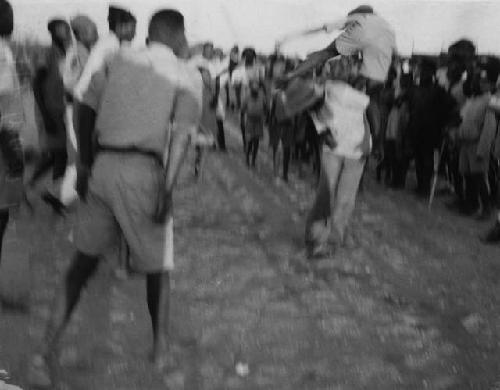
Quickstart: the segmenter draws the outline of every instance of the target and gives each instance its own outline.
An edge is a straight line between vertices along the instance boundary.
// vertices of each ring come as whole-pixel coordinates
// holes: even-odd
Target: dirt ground
[[[156,373],[146,361],[152,337],[146,308],[144,280],[134,277],[124,282],[112,277],[113,259],[104,261],[99,273],[89,286],[66,336],[58,370],[57,388],[70,390],[155,389],[218,390],[222,389],[325,390],[471,389],[490,390],[500,387],[499,301],[500,247],[481,245],[476,237],[490,225],[453,215],[442,205],[447,198],[439,197],[432,212],[409,191],[394,192],[375,183],[370,172],[359,200],[352,225],[357,248],[338,251],[333,257],[311,264],[305,260],[302,242],[305,216],[315,194],[309,166],[299,175],[293,164],[290,185],[274,181],[267,144],[262,145],[256,172],[246,168],[236,125],[227,122],[228,153],[207,152],[201,179],[194,180],[192,153],[187,159],[175,198],[175,240],[176,268],[173,277],[171,340],[172,361],[164,372]],[[30,260],[31,307],[30,314],[0,312],[0,371],[0,378],[29,390],[26,380],[26,361],[39,342],[72,251],[69,233],[74,222],[71,215],[65,220],[56,218],[38,201],[34,218],[24,211],[10,227],[6,238],[4,258]]]

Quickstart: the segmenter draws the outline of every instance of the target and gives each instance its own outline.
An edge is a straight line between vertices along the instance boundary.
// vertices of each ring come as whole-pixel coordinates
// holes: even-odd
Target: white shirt
[[[345,31],[334,41],[336,47],[339,53],[343,55],[352,55],[358,52],[362,52],[363,58],[363,63],[359,72],[364,76],[373,80],[384,82],[387,78],[389,68],[392,61],[392,57],[393,53],[396,49],[396,43],[394,30],[391,27],[384,19],[374,14],[354,14],[349,17],[345,27]]]
[[[337,144],[333,152],[338,155],[345,157],[354,159],[361,158],[362,154],[361,148],[366,131],[365,127],[364,114],[369,102],[369,97],[365,94],[353,88],[346,83],[337,81],[327,81],[325,85],[325,102],[323,107],[317,112],[310,113],[318,132],[322,132],[326,129],[330,129]]]
[[[118,38],[114,33],[110,33],[107,37],[101,38],[92,49],[86,64],[79,80],[74,90],[75,96],[78,100],[82,100],[83,94],[88,88],[92,78],[96,72],[103,69],[104,65],[110,62],[115,54],[120,50],[120,43]]]
[[[24,122],[24,112],[21,97],[21,90],[14,57],[8,42],[0,38],[0,106],[1,124],[8,125],[10,129],[17,130],[21,128]]]

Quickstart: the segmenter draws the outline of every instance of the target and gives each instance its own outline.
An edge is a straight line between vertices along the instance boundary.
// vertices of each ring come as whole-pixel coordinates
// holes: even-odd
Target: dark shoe
[[[500,243],[500,222],[497,221],[494,226],[485,236],[481,238],[481,241],[486,244],[495,244]]]
[[[488,221],[491,217],[492,213],[491,210],[487,209],[480,212],[475,216],[476,220],[481,221]]]
[[[49,192],[45,192],[42,196],[42,200],[50,206],[52,207],[53,211],[57,214],[63,217],[66,211],[66,207],[60,200],[50,193]]]

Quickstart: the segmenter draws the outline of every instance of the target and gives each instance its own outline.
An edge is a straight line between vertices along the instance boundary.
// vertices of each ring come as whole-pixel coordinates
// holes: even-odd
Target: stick
[[[434,171],[432,184],[429,201],[428,205],[428,209],[430,210],[435,196],[435,193],[438,179],[440,162],[444,151],[446,140],[443,140],[438,156],[437,161],[435,159],[434,164]]]

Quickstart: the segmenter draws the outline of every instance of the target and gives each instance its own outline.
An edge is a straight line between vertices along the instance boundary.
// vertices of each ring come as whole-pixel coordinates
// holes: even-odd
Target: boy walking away
[[[149,27],[148,48],[122,51],[110,64],[106,83],[102,83],[94,77],[81,102],[88,107],[79,120],[82,135],[80,145],[85,143],[87,152],[95,130],[99,147],[95,160],[91,162],[89,154],[81,156],[82,164],[79,191],[83,201],[77,215],[75,239],[76,255],[66,275],[65,294],[59,297],[46,337],[43,353],[34,363],[39,375],[47,374],[47,358],[54,357],[56,350],[84,288],[95,273],[105,254],[122,238],[126,243],[130,254],[128,261],[130,269],[146,277],[147,305],[150,314],[153,336],[152,360],[158,368],[163,367],[167,351],[170,289],[170,271],[174,268],[173,249],[173,217],[172,192],[191,137],[196,132],[201,114],[202,86],[200,74],[176,57],[185,49],[184,17],[176,10],[162,10],[153,15]],[[43,377],[49,385],[51,378]]]
[[[370,152],[371,144],[369,129],[364,112],[369,103],[369,98],[366,94],[355,89],[348,84],[351,78],[355,65],[350,57],[341,57],[332,61],[329,79],[325,85],[325,102],[321,109],[313,115],[318,132],[322,133],[323,144],[322,148],[320,180],[315,201],[306,222],[306,246],[308,257],[313,258],[322,257],[328,253],[328,243],[333,233],[334,244],[347,245],[346,230],[355,205],[355,201],[360,181],[364,168],[366,157]]]
[[[52,45],[47,57],[46,66],[39,70],[35,79],[34,94],[43,119],[47,140],[47,149],[35,169],[29,184],[32,188],[48,171],[52,169],[52,180],[53,188],[44,191],[42,199],[52,207],[56,213],[62,214],[65,208],[59,199],[60,185],[65,174],[68,160],[67,143],[66,112],[66,95],[63,80],[62,71],[67,50],[70,48],[72,40],[70,26],[65,20],[55,19],[48,22],[48,29],[52,38]]]
[[[497,128],[497,120],[494,112],[488,108],[491,98],[491,93],[496,83],[499,73],[498,67],[490,67],[486,66],[481,68],[472,77],[471,89],[472,95],[463,109],[463,121],[459,128],[457,136],[460,146],[460,154],[459,158],[460,172],[465,177],[466,191],[466,207],[463,211],[468,215],[476,214],[479,219],[488,219],[491,214],[491,202],[487,177],[490,161],[490,155]]]
[[[250,92],[243,102],[241,112],[241,120],[242,132],[246,134],[247,139],[246,158],[247,166],[255,168],[260,139],[262,140],[264,124],[267,114],[267,106],[265,94],[260,88],[259,82],[256,80],[252,80],[249,85],[250,89]]]

